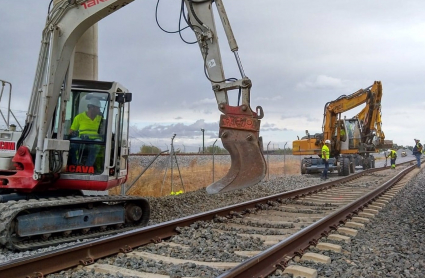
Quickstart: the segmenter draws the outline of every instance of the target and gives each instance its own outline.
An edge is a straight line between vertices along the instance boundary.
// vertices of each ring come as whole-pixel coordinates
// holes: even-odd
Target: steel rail
[[[218,216],[225,217],[232,217],[233,212],[242,212],[242,214],[251,209],[257,209],[258,204],[262,204],[272,201],[279,201],[283,199],[295,199],[316,193],[367,174],[391,168],[389,167],[379,168],[369,169],[337,180],[269,196],[249,201],[178,219],[138,229],[109,237],[55,250],[38,255],[30,256],[13,260],[0,264],[0,277],[13,277],[38,278],[48,274],[53,273],[79,265],[87,265],[92,263],[97,259],[115,254],[121,252],[129,252],[134,248],[154,242],[158,242],[179,233],[174,230],[178,227],[188,226],[197,221],[209,221]],[[405,163],[411,163],[411,161]]]
[[[277,269],[285,269],[287,265],[288,261],[283,258],[288,257],[302,256],[305,251],[311,246],[315,246],[321,237],[326,237],[332,231],[337,229],[339,225],[344,224],[355,215],[356,215],[404,177],[408,173],[414,169],[416,164],[405,169],[384,184],[373,191],[361,197],[322,219],[309,226],[302,230],[283,240],[279,243],[253,257],[245,261],[236,267],[231,269],[216,278],[231,278],[265,277],[271,274]]]

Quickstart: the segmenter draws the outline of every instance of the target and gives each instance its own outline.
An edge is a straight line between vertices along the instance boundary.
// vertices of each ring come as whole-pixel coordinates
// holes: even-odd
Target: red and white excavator
[[[132,93],[120,83],[72,79],[72,68],[76,43],[86,30],[103,18],[130,4],[134,0],[63,0],[54,5],[48,15],[42,39],[42,43],[25,125],[21,132],[10,128],[0,131],[1,146],[0,163],[0,243],[8,248],[25,250],[112,233],[147,224],[151,210],[146,199],[140,197],[99,195],[86,196],[80,193],[84,190],[104,191],[124,184],[127,178],[129,149],[128,132]],[[224,146],[231,154],[231,168],[225,177],[207,187],[207,192],[212,194],[241,188],[258,183],[265,176],[266,168],[259,135],[260,121],[264,114],[260,106],[254,112],[250,106],[250,96],[251,80],[245,76],[238,54],[238,47],[221,0],[182,0],[188,11],[187,23],[195,33],[202,55],[205,73],[211,83],[221,115],[219,133]],[[75,116],[85,110],[94,100],[100,106],[101,122],[96,139],[69,133],[70,127]],[[235,56],[242,78],[226,78],[223,69],[212,7],[214,1],[231,49]],[[238,90],[242,102],[236,106],[229,106],[228,92],[232,90]],[[95,148],[97,152],[94,165],[87,165],[89,150]],[[70,148],[77,153],[74,161],[69,160]]]

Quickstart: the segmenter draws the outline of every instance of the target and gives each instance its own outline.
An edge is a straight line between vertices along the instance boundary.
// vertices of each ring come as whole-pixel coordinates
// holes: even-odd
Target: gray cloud
[[[265,115],[261,132],[266,141],[292,141],[295,133],[302,134],[306,130],[320,130],[324,104],[343,94],[349,94],[370,85],[376,80],[382,80],[384,92],[382,103],[383,128],[387,137],[400,144],[412,144],[410,138],[425,137],[425,131],[414,127],[422,126],[424,80],[425,70],[423,0],[411,0],[406,6],[395,0],[379,1],[356,2],[345,0],[330,0],[325,2],[266,0],[259,5],[257,1],[226,1],[225,5],[239,48],[239,52],[246,75],[252,79],[251,106],[262,105]],[[195,124],[199,121],[207,125],[211,136],[217,136],[219,113],[210,82],[204,77],[202,60],[198,45],[185,45],[177,35],[164,34],[156,25],[154,15],[156,1],[134,1],[134,2],[99,22],[99,79],[119,81],[133,92],[131,119],[138,131],[150,136],[170,137],[174,133],[192,138],[200,127]],[[14,86],[12,109],[26,111],[33,81],[42,31],[44,27],[49,0],[27,1],[3,0],[0,12],[0,78],[12,82]],[[180,2],[162,0],[160,4],[159,21],[166,30],[176,30]],[[229,51],[224,32],[219,28],[218,35],[220,39],[224,68],[227,77],[240,77],[233,54]],[[184,37],[188,40],[195,39],[191,31],[184,31]],[[222,25],[217,17],[217,26]],[[5,107],[3,99],[0,107]]]
[[[315,76],[312,80],[307,80],[303,82],[296,84],[296,88],[303,90],[307,89],[310,90],[334,90],[341,89],[345,87],[344,82],[343,80],[336,78],[324,75],[317,75],[319,76]]]
[[[202,132],[201,129],[205,129],[204,134],[207,137],[217,137],[218,133],[218,123],[208,123],[201,119],[202,120],[198,120],[192,124],[179,123],[166,125],[162,124],[154,124],[141,128],[134,126],[130,126],[130,134],[134,137],[149,139],[150,138],[167,138],[177,133],[179,137],[184,137],[190,139],[197,137],[202,136]]]

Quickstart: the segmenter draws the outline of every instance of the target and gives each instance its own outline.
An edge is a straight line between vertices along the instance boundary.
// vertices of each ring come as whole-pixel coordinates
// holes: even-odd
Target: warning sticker
[[[210,59],[212,60],[207,61],[207,63],[206,63],[208,67],[208,68],[212,68],[216,66],[216,63],[214,59]]]

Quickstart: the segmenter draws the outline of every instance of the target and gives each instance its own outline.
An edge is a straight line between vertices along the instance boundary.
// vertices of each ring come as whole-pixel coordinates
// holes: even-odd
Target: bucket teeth
[[[221,128],[220,131],[222,142],[225,149],[229,151],[231,158],[231,166],[229,172],[221,179],[208,186],[206,189],[209,194],[213,194],[221,192],[225,192],[233,190],[240,189],[256,184],[262,180],[266,173],[266,164],[259,142],[258,132],[234,129]]]

